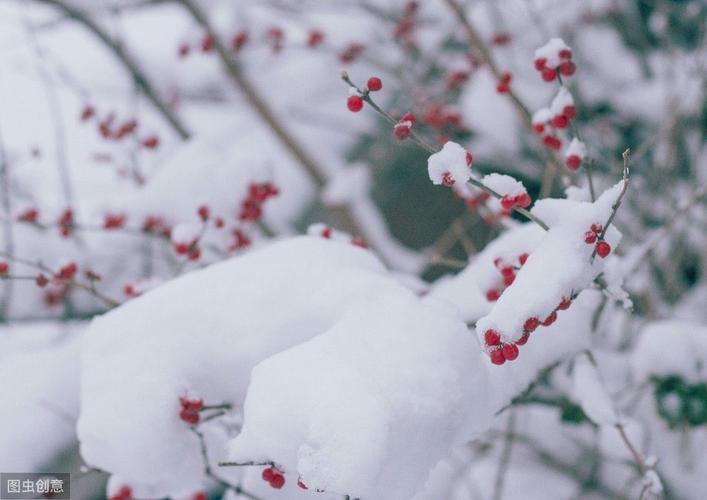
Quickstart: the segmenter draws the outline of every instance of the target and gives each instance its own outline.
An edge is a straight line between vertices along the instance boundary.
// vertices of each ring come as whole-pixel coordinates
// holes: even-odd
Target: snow
[[[585,144],[577,139],[578,138],[573,138],[567,148],[565,154],[565,158],[572,156],[576,156],[580,158],[580,159],[584,159],[587,153]]]
[[[704,362],[707,357],[707,326],[701,323],[679,320],[665,320],[648,323],[642,330],[632,358],[633,367],[635,375],[639,380],[645,380],[653,376],[679,375],[688,382],[697,383],[707,381],[707,368]]]
[[[615,425],[619,420],[611,400],[597,368],[588,355],[584,354],[575,360],[573,370],[573,384],[572,393],[575,400],[578,401],[584,412],[589,418],[593,422],[599,425]]]
[[[557,68],[562,61],[559,55],[560,51],[569,49],[569,46],[560,38],[552,38],[547,43],[535,50],[534,55],[535,60],[542,58],[546,59],[546,67],[553,69]]]
[[[556,116],[563,115],[566,107],[570,106],[574,106],[574,100],[571,93],[566,87],[562,86],[558,91],[557,95],[553,99],[550,106],[550,112],[552,116]]]
[[[455,183],[465,183],[471,178],[471,171],[467,161],[467,151],[460,145],[451,141],[447,141],[440,151],[431,155],[428,159],[428,172],[430,180],[436,185],[444,184],[445,174],[448,174],[450,179]]]
[[[545,199],[537,201],[531,212],[550,226],[542,241],[529,256],[524,266],[520,268],[512,285],[507,288],[488,314],[477,321],[477,330],[482,340],[485,330],[493,329],[500,333],[503,341],[516,341],[523,335],[523,325],[527,318],[535,317],[542,321],[551,314],[562,300],[587,288],[604,267],[604,259],[590,259],[594,246],[584,243],[583,235],[593,223],[602,223],[607,220],[621,188],[621,183],[606,191],[593,203],[556,199]],[[621,235],[614,229],[607,232],[606,240],[615,248]],[[540,294],[537,288],[537,283],[544,283]]]
[[[481,181],[485,186],[495,191],[502,196],[514,197],[528,192],[523,184],[523,183],[510,176],[496,173],[492,173],[484,176]]]

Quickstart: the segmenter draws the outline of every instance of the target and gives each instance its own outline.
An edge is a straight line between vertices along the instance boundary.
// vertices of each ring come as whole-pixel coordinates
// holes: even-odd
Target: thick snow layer
[[[501,195],[512,197],[527,193],[526,189],[522,182],[510,176],[496,173],[492,173],[484,176],[481,181],[485,186],[495,191]]]
[[[560,52],[563,50],[568,50],[569,48],[563,40],[559,38],[551,38],[546,44],[535,50],[534,56],[536,60],[543,58],[546,59],[546,66],[554,69],[561,63]]]
[[[470,436],[470,426],[478,431],[487,421],[485,374],[475,342],[449,307],[431,303],[422,304],[413,293],[380,279],[375,292],[352,303],[345,315],[324,334],[308,342],[267,359],[253,370],[251,385],[245,405],[245,423],[242,434],[232,443],[230,458],[236,460],[272,460],[288,470],[296,470],[309,487],[368,499],[406,500],[423,485],[429,471],[452,447]],[[435,366],[435,371],[425,370],[425,366]]]
[[[570,106],[574,106],[574,102],[573,98],[571,94],[566,87],[562,86],[559,90],[557,94],[553,99],[550,108],[551,115],[554,116],[563,115],[566,107]]]
[[[387,275],[371,253],[350,244],[303,236],[189,274],[157,288],[94,321],[83,345],[81,412],[78,428],[82,454],[87,462],[161,494],[177,493],[200,487],[204,471],[196,437],[178,417],[180,396],[203,398],[205,404],[229,403],[240,409],[253,366],[275,353],[302,344],[257,366],[246,406],[244,435],[234,450],[253,459],[266,457],[302,474],[305,480],[339,491],[357,493],[359,488],[389,498],[379,467],[389,467],[398,488],[411,494],[424,482],[425,474],[473,424],[483,429],[484,418],[473,418],[474,410],[488,416],[479,349],[450,306],[422,305],[419,298]],[[220,450],[229,432],[210,424],[209,449]],[[430,436],[426,441],[410,442],[409,435]],[[436,366],[433,378],[422,366]]]
[[[502,294],[489,313],[477,322],[477,331],[482,337],[485,331],[493,329],[500,333],[503,341],[516,341],[523,335],[523,324],[529,318],[535,317],[542,321],[554,311],[562,300],[587,288],[604,267],[604,259],[591,257],[594,246],[584,243],[583,235],[593,223],[604,224],[611,212],[611,208],[622,186],[618,184],[602,194],[595,203],[587,203],[556,199],[546,199],[538,201],[533,208],[533,213],[545,221],[550,227],[542,241],[529,256],[524,266],[520,268],[513,283]],[[606,240],[615,248],[619,238],[618,230],[607,231]],[[538,283],[544,284],[538,289]]]
[[[632,362],[635,374],[641,380],[646,379],[652,376],[679,375],[686,380],[694,383],[707,381],[707,367],[703,364],[707,356],[707,326],[699,323],[677,320],[666,320],[647,324],[641,333],[632,358]]]
[[[468,153],[463,147],[454,142],[448,141],[439,152],[432,154],[428,159],[428,172],[430,180],[437,185],[447,183],[446,177],[451,181],[455,183],[464,183],[468,181],[471,176],[471,171],[467,157]]]

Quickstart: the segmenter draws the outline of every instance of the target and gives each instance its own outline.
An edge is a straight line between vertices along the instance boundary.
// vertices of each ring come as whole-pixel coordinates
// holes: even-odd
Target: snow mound
[[[428,172],[430,180],[436,185],[444,184],[449,185],[457,183],[461,184],[467,182],[471,176],[471,157],[467,151],[461,146],[455,142],[447,141],[439,152],[432,154],[428,159]]]

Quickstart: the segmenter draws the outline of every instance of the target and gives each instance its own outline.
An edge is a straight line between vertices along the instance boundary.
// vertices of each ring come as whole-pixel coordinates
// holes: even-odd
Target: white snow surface
[[[448,140],[444,145],[440,151],[431,155],[428,159],[428,172],[430,180],[436,185],[442,184],[444,175],[448,173],[455,183],[463,183],[468,181],[471,176],[471,170],[467,163],[467,151],[459,144]]]
[[[587,152],[585,144],[578,139],[574,137],[568,146],[565,154],[565,158],[572,156],[577,156],[582,159],[586,156]]]
[[[501,195],[513,197],[528,192],[521,181],[519,181],[511,176],[497,173],[493,173],[484,176],[481,181],[485,186],[495,191]]]

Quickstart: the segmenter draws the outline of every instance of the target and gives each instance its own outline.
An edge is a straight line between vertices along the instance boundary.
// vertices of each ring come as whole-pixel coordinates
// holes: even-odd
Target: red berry
[[[38,287],[42,288],[46,286],[49,282],[48,278],[43,274],[39,274],[36,278],[35,281]]]
[[[270,482],[273,478],[276,473],[274,469],[272,467],[268,467],[262,471],[262,479],[267,482]]]
[[[557,318],[557,314],[554,310],[542,323],[543,326],[549,326],[555,322]]]
[[[150,149],[156,149],[159,145],[160,142],[158,137],[153,135],[148,137],[142,141],[142,144],[145,148]]]
[[[498,290],[493,289],[486,291],[486,297],[488,301],[494,302],[498,300],[500,296]]]
[[[596,252],[601,258],[605,258],[609,255],[611,251],[611,247],[607,242],[602,240],[597,243],[596,248]]]
[[[380,78],[373,76],[375,77],[370,77],[367,82],[367,88],[371,91],[375,92],[381,90],[383,85],[382,86],[382,82]]]
[[[579,169],[581,165],[582,161],[582,159],[577,155],[571,154],[573,155],[569,155],[566,159],[566,164],[569,169],[575,171]]]
[[[496,331],[492,329],[488,329],[484,334],[484,338],[485,342],[487,345],[492,346],[500,344],[500,334]]]
[[[95,114],[95,109],[94,107],[90,105],[86,105],[83,109],[81,113],[81,119],[82,121],[86,121],[93,117]]]
[[[571,299],[566,297],[563,297],[562,301],[560,303],[557,308],[559,310],[568,310],[571,305]]]
[[[508,275],[503,277],[503,282],[505,286],[509,286],[512,285],[515,279],[515,274],[511,274],[513,275]]]
[[[490,352],[489,354],[491,362],[496,365],[500,365],[504,364],[506,360],[502,351],[502,349],[494,349],[496,350]]]
[[[602,225],[595,223],[590,226],[591,231],[595,233],[596,234],[601,234],[601,233],[603,229]]]
[[[575,106],[571,105],[566,105],[563,110],[563,115],[569,120],[573,120],[576,116],[576,110]]]
[[[231,48],[237,52],[241,50],[248,40],[249,36],[247,31],[241,31],[234,35],[231,41]]]
[[[409,121],[414,124],[416,120],[414,114],[410,113],[406,113],[401,119],[401,121]]]
[[[533,128],[536,134],[541,134],[543,133],[545,129],[545,125],[542,123],[537,123],[533,125]]]
[[[0,262],[0,275],[7,274],[9,270],[9,266],[8,263],[4,262]]]
[[[109,230],[122,228],[124,226],[126,218],[124,215],[118,214],[106,214],[104,218],[103,229]]]
[[[283,474],[275,473],[273,477],[270,481],[271,488],[272,487],[276,489],[280,489],[284,486],[285,482],[285,478]]]
[[[570,61],[566,61],[561,64],[559,69],[560,73],[564,76],[571,76],[575,73],[576,69],[576,65],[572,62]]]
[[[298,486],[302,489],[307,490],[308,488],[305,484],[300,478],[297,483]]]
[[[200,417],[199,413],[193,410],[184,408],[180,411],[179,416],[181,420],[193,426],[199,423]]]
[[[442,177],[442,184],[447,187],[452,187],[455,183],[455,181],[450,172],[445,172]]]
[[[210,34],[206,34],[202,39],[200,45],[201,50],[205,53],[209,52],[213,49],[214,43],[214,39],[212,35]]]
[[[37,209],[33,208],[29,208],[17,216],[17,220],[21,222],[25,222],[32,223],[37,222],[39,217],[39,213]]]
[[[521,345],[521,346],[526,344],[529,338],[529,333],[524,333],[516,342],[517,345]]]
[[[77,264],[71,262],[60,268],[57,274],[56,272],[55,278],[67,281],[72,279],[75,275],[78,269]]]
[[[471,153],[467,152],[466,153],[466,162],[467,166],[471,166],[473,162],[473,157]]]
[[[175,252],[179,255],[185,255],[189,252],[191,245],[192,244],[184,243],[175,243],[174,248]]]
[[[518,259],[521,266],[523,266],[527,260],[529,256],[528,253],[524,253],[520,255]]]
[[[588,244],[593,244],[597,241],[597,236],[594,232],[590,231],[586,231],[584,235],[584,242]]]
[[[197,212],[198,215],[202,221],[206,221],[208,220],[210,215],[210,211],[208,205],[202,205],[198,207]]]
[[[497,93],[501,94],[505,94],[510,92],[510,88],[509,84],[505,83],[499,83],[496,87],[496,89]]]
[[[398,122],[394,127],[393,131],[394,135],[397,140],[404,140],[408,138],[411,132],[411,125],[407,122]]]
[[[531,200],[530,196],[526,193],[523,193],[515,197],[515,203],[519,206],[523,208],[525,208],[529,206],[531,202]]]
[[[200,492],[197,492],[193,495],[191,500],[208,500],[208,498],[207,494],[203,491],[198,491]]]
[[[560,139],[554,136],[550,135],[547,135],[543,137],[543,144],[547,147],[552,149],[559,150],[561,147],[562,143]]]
[[[322,32],[317,30],[313,30],[308,34],[307,46],[310,48],[314,48],[322,43],[323,43],[324,36]]]
[[[563,49],[561,50],[560,50],[558,56],[562,59],[567,60],[572,59],[572,51],[569,49]]]
[[[200,248],[196,247],[195,247],[190,251],[189,256],[189,260],[194,261],[195,261],[199,260],[201,256],[201,252]]]
[[[536,317],[530,317],[524,322],[523,329],[524,333],[531,333],[536,330],[540,323],[539,319]]]
[[[516,345],[511,343],[508,343],[503,345],[502,349],[502,353],[505,359],[509,361],[515,360],[518,357],[519,351],[518,347]]]
[[[547,82],[551,82],[555,80],[556,76],[556,70],[548,68],[544,68],[546,69],[543,69],[541,75],[543,80]]]
[[[553,118],[551,122],[552,126],[556,128],[562,129],[566,128],[569,124],[569,120],[563,115],[558,115],[554,117]]]
[[[547,60],[546,58],[536,58],[534,62],[535,69],[539,71],[543,71],[544,70],[546,66]]]
[[[515,198],[506,195],[501,198],[501,204],[504,209],[508,210],[512,209],[515,205]]]
[[[350,95],[347,100],[347,105],[348,109],[352,112],[360,112],[363,107],[363,100],[361,96],[355,95]]]
[[[500,269],[500,271],[503,277],[512,276],[516,275],[515,274],[515,269],[511,266],[506,266]]]

